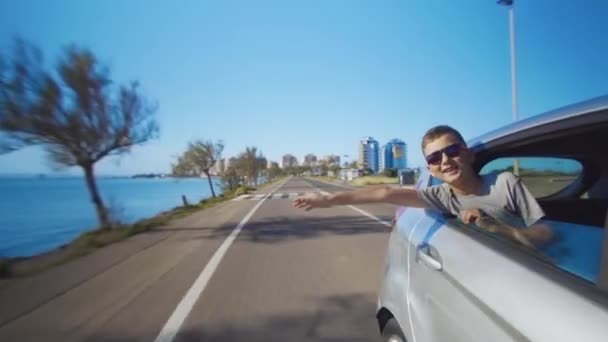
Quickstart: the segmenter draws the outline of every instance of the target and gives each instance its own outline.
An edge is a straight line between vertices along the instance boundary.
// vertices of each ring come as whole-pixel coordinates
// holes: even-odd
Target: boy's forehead
[[[461,141],[457,137],[450,133],[446,133],[432,139],[427,140],[424,150],[425,154],[431,153],[435,151]]]

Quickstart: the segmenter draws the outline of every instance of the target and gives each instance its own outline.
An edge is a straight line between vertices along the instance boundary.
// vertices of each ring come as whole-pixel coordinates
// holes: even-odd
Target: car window
[[[607,216],[608,199],[597,198],[591,199],[587,195],[570,196],[560,194],[559,198],[551,198],[574,183],[584,172],[582,163],[574,159],[550,157],[510,157],[495,159],[483,166],[480,172],[481,175],[497,172],[512,172],[520,177],[525,185],[537,200],[546,215],[539,223],[548,225],[554,234],[554,239],[549,243],[534,249],[524,248],[531,256],[538,258],[565,272],[574,275],[588,283],[597,284],[601,278],[603,241],[604,237],[604,227]],[[491,233],[471,223],[469,227],[503,241],[510,240],[503,235]],[[443,183],[440,179],[430,176],[428,182],[429,187]],[[463,225],[458,218],[452,218],[451,222]],[[520,244],[512,239],[509,243]]]
[[[554,235],[553,241],[530,251],[534,254],[542,256],[543,260],[566,272],[574,275],[590,283],[597,284],[600,274],[602,254],[602,245],[608,200],[602,199],[589,199],[585,197],[561,195],[557,198],[549,197],[559,193],[577,180],[583,174],[583,167],[581,163],[573,159],[546,157],[520,157],[516,158],[502,158],[491,161],[482,168],[480,173],[484,174],[507,171],[512,172],[520,177],[528,189],[534,196],[545,213],[545,217],[539,222],[550,227]]]
[[[582,171],[582,164],[576,160],[572,159],[548,157],[520,157],[518,158],[499,158],[485,165],[479,174],[486,174],[494,172],[509,171],[520,177],[530,192],[537,198],[547,197],[556,194],[570,185],[579,177]]]
[[[432,186],[439,185],[443,183],[443,181],[435,177],[431,176],[430,177],[430,184],[428,185]]]

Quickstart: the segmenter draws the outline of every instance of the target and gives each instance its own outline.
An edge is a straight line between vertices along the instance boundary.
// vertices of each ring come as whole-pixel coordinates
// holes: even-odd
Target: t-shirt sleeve
[[[448,213],[452,213],[450,209],[449,200],[449,189],[442,185],[437,185],[417,190],[419,196],[430,208],[438,210],[442,212]]]
[[[520,178],[512,174],[510,174],[507,181],[509,188],[509,193],[515,206],[515,210],[517,211],[527,227],[529,227],[545,216],[545,213],[538,203],[536,199],[528,189]]]

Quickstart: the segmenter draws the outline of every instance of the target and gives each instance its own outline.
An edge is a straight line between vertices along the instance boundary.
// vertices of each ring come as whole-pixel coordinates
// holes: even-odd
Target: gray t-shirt
[[[483,183],[481,195],[459,195],[454,193],[447,184],[432,186],[418,191],[420,197],[432,208],[458,216],[461,210],[478,209],[489,216],[504,224],[521,228],[528,227],[535,223],[545,215],[539,204],[520,179],[510,172],[489,173],[480,177]]]

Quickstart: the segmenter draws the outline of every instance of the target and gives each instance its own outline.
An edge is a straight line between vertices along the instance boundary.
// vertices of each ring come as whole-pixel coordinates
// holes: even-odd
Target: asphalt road
[[[377,293],[380,287],[389,227],[364,213],[368,213],[387,223],[397,207],[390,205],[343,206],[306,212],[292,207],[294,195],[309,191],[340,191],[338,186],[297,177],[253,196],[240,198],[176,221],[168,226],[107,247],[87,256],[30,278],[11,280],[0,285],[0,341],[345,341],[377,341],[379,336],[375,315]]]

